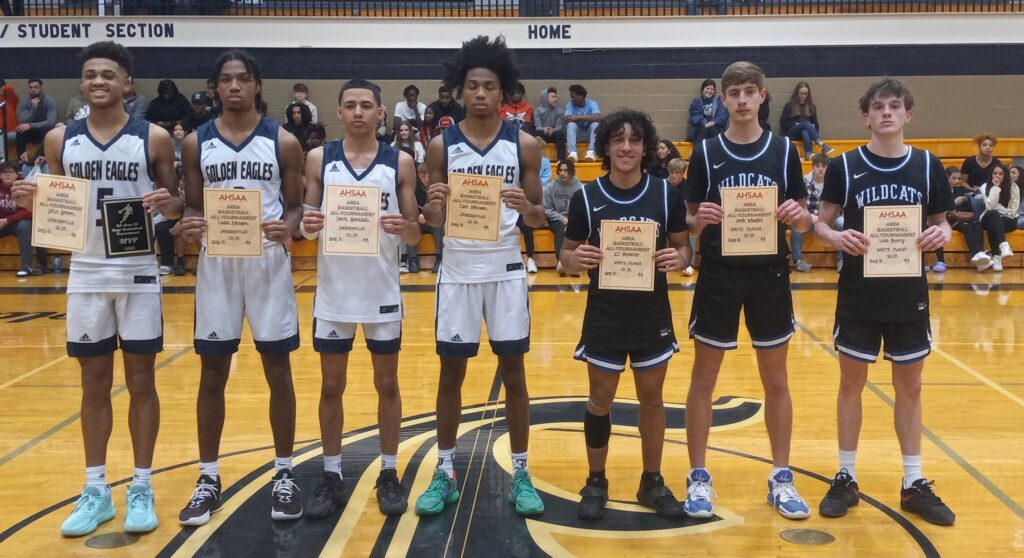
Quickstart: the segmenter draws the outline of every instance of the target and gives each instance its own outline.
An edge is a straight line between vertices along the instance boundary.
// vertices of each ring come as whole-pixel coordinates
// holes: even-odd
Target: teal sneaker
[[[425,491],[416,501],[416,514],[422,516],[435,515],[442,512],[447,504],[452,504],[458,501],[460,496],[455,480],[449,477],[443,469],[438,468],[435,472],[433,479]]]
[[[149,487],[131,485],[126,492],[127,501],[124,528],[127,533],[145,533],[155,530],[159,524],[154,507],[154,494]]]
[[[529,472],[525,469],[518,469],[513,475],[511,483],[511,488],[508,497],[509,502],[515,505],[516,513],[522,516],[529,516],[538,515],[544,512],[544,505],[533,484]]]
[[[81,536],[91,533],[96,530],[99,524],[113,519],[115,515],[115,508],[112,501],[111,489],[107,487],[100,488],[93,486],[86,486],[82,494],[76,503],[71,514],[61,525],[61,534],[65,536]]]

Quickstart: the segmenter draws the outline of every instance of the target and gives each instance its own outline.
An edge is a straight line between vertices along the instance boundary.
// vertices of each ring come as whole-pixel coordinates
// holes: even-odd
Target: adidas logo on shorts
[[[86,334],[84,334],[79,338],[79,342],[92,342],[90,337]]]
[[[326,337],[326,338],[331,339],[336,339],[340,338],[338,334],[337,334],[335,330],[332,330]]]
[[[217,332],[212,332],[207,336],[207,340],[219,340],[219,336],[215,333]]]
[[[451,342],[462,342],[461,337],[457,334],[450,339]]]

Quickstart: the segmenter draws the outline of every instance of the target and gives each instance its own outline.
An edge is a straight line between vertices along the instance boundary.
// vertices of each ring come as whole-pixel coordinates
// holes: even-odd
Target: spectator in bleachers
[[[1023,185],[1024,187],[1024,182],[1022,182],[1022,177],[1024,177],[1024,167],[1017,165],[1010,167],[1010,173],[1011,181],[1016,184],[1019,191]],[[1020,204],[1017,220],[1017,229],[1024,229],[1024,204]]]
[[[293,134],[299,141],[304,153],[309,151],[308,138],[308,134],[312,123],[311,119],[312,115],[307,105],[298,101],[296,101],[288,105],[285,115],[285,123],[282,127],[287,131]]]
[[[15,129],[16,133],[15,140],[18,155],[23,163],[28,163],[30,159],[26,152],[28,144],[42,144],[44,136],[57,124],[58,108],[56,100],[50,95],[43,91],[43,82],[39,79],[28,79],[29,95],[19,101],[17,116],[19,123]]]
[[[394,110],[394,117],[396,121],[400,118],[403,122],[408,122],[412,128],[414,133],[418,133],[425,116],[426,105],[418,101],[420,91],[416,85],[410,84],[404,89],[403,94],[404,100],[397,103]]]
[[[528,133],[533,134],[534,130],[534,108],[525,99],[525,86],[520,82],[512,92],[510,92],[508,101],[501,104],[499,111],[499,117],[520,129]]]
[[[465,110],[454,98],[450,89],[443,85],[438,88],[438,99],[433,102],[429,105],[433,110],[435,118],[439,123],[443,117],[450,116],[454,123],[458,123],[465,118]]]
[[[689,112],[689,128],[687,137],[688,141],[696,143],[708,138],[716,136],[724,131],[728,124],[728,111],[721,99],[716,93],[717,87],[715,80],[707,79],[702,82],[700,95],[692,100]]]
[[[536,137],[536,141],[538,142],[541,155],[540,168],[540,182],[542,189],[552,182],[552,170],[551,163],[547,156],[544,154],[544,150],[546,143],[542,138]]]
[[[780,131],[795,141],[802,141],[805,159],[811,159],[813,154],[813,145],[818,145],[822,154],[828,155],[833,149],[820,138],[820,127],[817,116],[816,106],[813,100],[808,82],[801,81],[797,83],[789,101],[784,107],[780,120]]]
[[[123,104],[127,113],[144,119],[149,105],[149,100],[144,96],[136,92],[133,78],[129,76],[126,81],[126,88],[123,94],[122,99]]]
[[[158,96],[150,102],[145,116],[146,120],[159,126],[170,132],[172,122],[184,120],[191,110],[191,106],[188,100],[179,91],[177,86],[173,80],[166,79],[159,82],[157,90]]]
[[[978,147],[978,154],[965,159],[960,168],[961,175],[965,177],[968,187],[977,192],[980,187],[989,181],[991,170],[1003,163],[997,158],[992,156],[993,150],[999,141],[996,137],[987,133],[982,133],[975,137],[974,141]]]
[[[423,119],[418,131],[419,142],[425,147],[429,144],[430,140],[435,136],[436,124],[436,119],[432,107],[428,106],[424,109]]]
[[[33,266],[31,239],[32,233],[32,215],[30,210],[18,206],[11,192],[11,188],[15,181],[24,179],[18,171],[17,164],[12,161],[5,161],[0,164],[0,238],[12,235],[16,236],[18,240],[20,257],[20,266],[16,274],[19,278],[31,275],[41,275],[45,267],[46,251],[40,248],[38,253],[40,264],[39,268]]]
[[[0,126],[7,135],[8,142],[15,141],[16,129],[19,123],[17,113],[18,112],[19,98],[13,86],[7,83],[4,79],[0,78],[0,103],[5,104],[4,110],[6,114],[6,119],[0,122]],[[6,153],[4,153],[0,158],[6,158]]]
[[[319,122],[317,107],[308,100],[309,90],[307,85],[301,82],[293,84],[293,101],[289,104],[300,103],[304,105],[309,109],[310,115],[307,121],[309,124]]]
[[[960,180],[960,174],[956,167],[950,166],[945,168],[952,196],[956,198]],[[936,258],[936,264],[930,268],[925,266],[925,271],[933,271],[937,273],[943,273],[947,270],[947,266],[945,262],[945,254],[944,249],[940,247],[935,250]],[[947,221],[953,229],[954,221],[952,215],[955,211],[947,211]]]
[[[772,99],[770,92],[765,89],[765,98],[758,110],[758,118],[761,128],[765,131],[770,132],[772,129],[768,121],[770,114],[770,103]]]
[[[803,177],[807,192],[806,207],[814,222],[818,213],[821,193],[824,185],[824,175],[829,163],[828,157],[822,154],[813,154],[812,159],[812,171]],[[802,233],[790,226],[790,246],[793,260],[796,271],[803,273],[812,271],[812,265],[802,259],[803,238],[806,233]]]
[[[400,122],[395,138],[391,145],[400,149],[408,149],[414,160],[418,164],[424,162],[425,150],[413,131],[412,124],[406,121],[402,121],[395,119]]]
[[[80,120],[88,116],[90,108],[85,102],[84,98],[80,92],[68,101],[66,108],[65,115],[64,124],[69,124],[76,120]]]
[[[566,106],[564,120],[566,124],[566,134],[569,153],[567,158],[574,161],[578,160],[577,147],[577,138],[586,136],[588,147],[584,158],[587,162],[596,160],[594,149],[595,134],[602,116],[598,104],[593,100],[587,98],[588,92],[582,85],[575,84],[570,86],[570,101]]]
[[[437,119],[437,125],[435,130],[434,135],[440,135],[443,131],[449,127],[454,126],[456,122],[451,116],[443,116]]]
[[[172,124],[172,140],[174,151],[175,162],[174,164],[176,173],[178,174],[179,180],[181,179],[182,159],[182,147],[184,139],[187,135],[188,131],[181,122],[176,122]]]
[[[682,157],[677,157],[669,160],[665,168],[668,174],[667,180],[668,184],[678,189],[680,195],[685,196],[686,183],[685,172],[688,164]],[[698,256],[697,247],[697,235],[690,235],[689,240],[694,260],[688,263],[687,267],[682,270],[683,276],[692,276],[695,272],[694,268],[692,264]]]
[[[540,92],[537,105],[534,110],[534,134],[538,137],[543,138],[545,142],[555,144],[557,160],[566,160],[565,111],[557,105],[558,99],[557,88],[550,87]]]
[[[207,105],[208,109],[215,117],[221,114],[223,110],[222,106],[216,95],[215,85],[212,83],[207,83],[205,94],[207,98]],[[261,107],[261,115],[265,116],[267,112],[265,101],[261,101],[263,107]]]
[[[208,102],[204,92],[200,91],[193,94],[190,101],[190,111],[181,122],[187,132],[190,133],[196,130],[199,126],[208,121],[213,119],[214,115],[208,110]]]
[[[558,160],[556,177],[544,189],[544,195],[543,199],[548,225],[554,234],[555,254],[560,254],[567,220],[569,203],[575,192],[582,188],[582,184],[576,176],[575,166],[572,160]],[[559,276],[566,276],[560,262],[555,266]]]
[[[954,165],[946,168],[954,202],[954,209],[947,213],[947,220],[950,224],[952,229],[961,233],[964,237],[969,250],[972,255],[971,263],[981,272],[993,265],[992,259],[984,250],[982,228],[971,206],[972,190],[966,187],[962,174]],[[936,250],[937,260],[945,265],[944,251]]]
[[[1006,238],[1006,233],[1016,230],[1017,220],[1020,204],[1020,188],[1009,179],[1009,169],[1006,165],[998,164],[992,168],[989,183],[985,191],[985,210],[981,218],[981,223],[988,236],[990,246],[993,252],[993,270],[999,272],[1003,271],[1002,259],[1014,255]]]
[[[426,224],[423,214],[423,208],[427,202],[427,190],[429,183],[429,170],[425,163],[418,163],[417,168],[417,183],[416,194],[417,204],[420,209],[419,221],[421,232],[431,234],[433,238],[436,252],[435,261],[432,270],[433,274],[439,271],[443,246],[443,226],[432,227]],[[420,269],[420,263],[418,257],[418,245],[414,244],[405,245],[407,271],[413,273],[418,273]]]
[[[307,136],[307,142],[311,150],[323,146],[326,141],[327,132],[325,126],[321,123],[313,123],[310,127]]]
[[[674,159],[681,159],[682,157],[675,145],[670,141],[666,139],[660,139],[657,145],[657,158],[647,170],[648,175],[659,178],[667,179],[669,174],[667,166],[670,161]]]

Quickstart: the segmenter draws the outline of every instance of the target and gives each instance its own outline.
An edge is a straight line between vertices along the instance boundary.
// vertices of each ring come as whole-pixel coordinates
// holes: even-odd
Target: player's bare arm
[[[559,258],[563,268],[567,273],[573,274],[577,274],[584,270],[594,269],[599,265],[603,257],[603,253],[599,247],[566,238],[564,238],[561,251]]]
[[[527,133],[520,131],[519,138],[522,151],[522,165],[520,171],[520,177],[521,189],[503,189],[502,198],[506,206],[516,210],[521,214],[526,225],[536,228],[546,225],[546,216],[543,206],[543,191],[540,181],[540,148],[536,141]]]
[[[186,202],[183,216],[179,224],[181,237],[187,242],[199,242],[206,230],[207,223],[204,217],[204,202],[203,191],[204,183],[199,160],[199,152],[197,135],[194,131],[184,139],[182,145],[182,165]]]
[[[402,241],[408,245],[418,244],[421,234],[418,220],[419,212],[415,197],[416,179],[415,161],[405,152],[400,152],[398,162],[398,192],[400,215],[381,215],[382,226],[386,232],[401,235]]]
[[[424,217],[427,225],[434,227],[442,226],[445,219],[445,206],[449,192],[447,170],[445,163],[445,157],[443,137],[439,135],[432,139],[427,148],[426,161],[430,175],[429,179],[430,183],[427,190],[427,202],[424,207]]]
[[[801,233],[807,233],[813,226],[813,220],[812,216],[806,209],[806,198],[802,198],[798,200],[789,199],[784,201],[777,209],[775,213],[777,220],[784,224],[791,226],[797,231]]]
[[[657,271],[666,272],[680,271],[686,268],[692,260],[692,251],[689,242],[689,236],[687,230],[668,234],[668,242],[669,246],[655,252],[654,257]]]
[[[836,231],[832,229],[832,225],[840,213],[841,207],[837,204],[821,200],[819,207],[818,221],[815,226],[815,235],[820,241],[852,255],[862,255],[866,253],[868,241],[863,233],[850,229],[842,231]]]
[[[149,128],[149,155],[155,180],[155,189],[143,196],[143,205],[151,213],[159,213],[169,219],[175,219],[181,216],[184,207],[184,203],[179,194],[177,177],[174,167],[174,151],[173,144],[170,134],[165,130],[155,125],[151,124]]]
[[[291,238],[293,232],[297,230],[303,214],[302,202],[304,189],[302,175],[300,170],[303,164],[303,153],[298,140],[295,136],[283,129],[279,129],[279,143],[282,161],[281,168],[281,189],[284,200],[284,211],[282,219],[263,222],[262,227],[267,240],[283,243]]]
[[[930,215],[927,220],[929,227],[922,232],[917,239],[919,248],[923,251],[933,251],[946,245],[951,239],[951,227],[945,217],[945,213],[937,213],[939,214]]]
[[[719,224],[724,217],[724,211],[721,206],[712,202],[702,202],[698,203],[687,201],[685,203],[687,210],[687,225],[694,235],[700,235],[704,228],[708,225]]]
[[[305,183],[306,187],[302,217],[300,224],[300,229],[305,237],[313,240],[324,227],[324,216],[320,209],[322,205],[322,195],[323,185],[321,179],[321,172],[323,156],[323,147],[318,147],[308,152],[305,170]]]

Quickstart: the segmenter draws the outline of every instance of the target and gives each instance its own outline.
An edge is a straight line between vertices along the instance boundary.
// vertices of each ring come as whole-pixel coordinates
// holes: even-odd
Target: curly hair
[[[78,55],[80,62],[84,64],[87,60],[100,58],[112,60],[122,67],[130,77],[132,75],[133,67],[133,56],[129,50],[120,44],[110,41],[103,41],[90,44],[82,49]],[[35,79],[28,82],[37,82],[42,83],[41,80]]]
[[[208,83],[214,87],[215,95],[219,100],[219,96],[216,92],[216,85],[219,81],[221,72],[225,64],[230,61],[238,61],[242,62],[246,70],[251,76],[254,82],[261,88],[260,92],[256,94],[255,101],[255,108],[259,111],[262,101],[262,75],[258,61],[248,52],[242,49],[232,49],[222,53],[215,63],[213,71],[208,79]]]
[[[650,116],[643,112],[628,109],[624,109],[609,114],[600,121],[595,134],[594,150],[603,156],[602,163],[602,169],[606,171],[610,170],[610,157],[608,151],[612,138],[624,131],[625,125],[629,124],[634,137],[643,139],[644,152],[641,164],[641,169],[648,169],[657,159],[657,145],[659,137],[654,124]]]
[[[492,42],[488,36],[481,35],[463,43],[461,49],[456,52],[451,60],[444,65],[444,71],[442,79],[444,85],[455,92],[456,97],[460,98],[467,73],[471,70],[477,68],[483,68],[494,72],[499,78],[503,95],[503,99],[507,101],[510,93],[515,90],[519,83],[520,73],[516,63],[513,51],[508,48],[503,36],[498,36]]]

